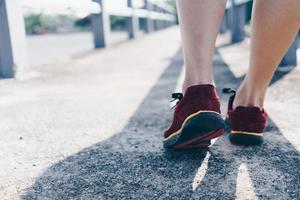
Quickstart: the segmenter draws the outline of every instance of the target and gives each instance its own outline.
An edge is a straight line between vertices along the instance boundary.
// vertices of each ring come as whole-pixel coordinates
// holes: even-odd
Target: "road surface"
[[[182,60],[178,28],[172,28],[104,50],[91,53],[82,57],[37,68],[40,76],[26,81],[9,80],[1,80],[0,119],[0,147],[0,199],[89,199],[226,199],[300,199],[300,193],[300,136],[299,114],[300,106],[300,72],[299,67],[277,72],[270,87],[266,100],[266,108],[270,117],[264,145],[254,147],[241,147],[230,144],[227,135],[222,136],[208,149],[193,151],[169,151],[164,149],[162,143],[162,133],[171,121],[172,113],[169,107],[170,93],[178,89],[182,78]],[[245,74],[248,57],[249,41],[228,47],[225,36],[219,39],[214,59],[216,83],[222,102],[222,110],[225,115],[228,97],[220,92],[223,87],[237,87]]]

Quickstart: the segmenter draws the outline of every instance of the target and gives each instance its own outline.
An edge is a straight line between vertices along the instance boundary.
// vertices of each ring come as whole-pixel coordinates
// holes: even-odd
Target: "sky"
[[[99,12],[99,8],[98,4],[92,2],[92,0],[21,0],[22,5],[25,11],[26,12],[30,12],[34,11],[38,12],[43,11],[48,14],[70,14],[72,13],[81,17],[85,15],[87,15],[91,12]],[[108,9],[112,10],[125,8],[127,3],[127,0],[109,0]],[[143,5],[143,0],[134,0],[134,4],[138,7]]]

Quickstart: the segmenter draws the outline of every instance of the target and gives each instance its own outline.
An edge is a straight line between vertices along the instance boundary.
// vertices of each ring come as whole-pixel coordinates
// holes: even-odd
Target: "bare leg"
[[[225,8],[226,0],[177,0],[182,40],[184,52],[185,68],[186,74],[182,88],[184,92],[190,85],[207,84],[214,84],[213,75],[212,62],[216,38],[218,34],[221,21]]]
[[[248,72],[236,95],[234,106],[254,106],[263,107],[264,95],[276,68],[286,51],[298,32],[300,25],[300,0],[256,0],[254,5],[253,16],[252,32],[250,56],[250,64]]]

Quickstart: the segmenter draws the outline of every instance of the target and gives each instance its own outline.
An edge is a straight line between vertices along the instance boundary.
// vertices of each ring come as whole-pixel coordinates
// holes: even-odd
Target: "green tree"
[[[27,32],[30,33],[34,33],[36,29],[42,27],[43,24],[42,19],[42,14],[31,14],[27,16],[25,16],[25,27]]]

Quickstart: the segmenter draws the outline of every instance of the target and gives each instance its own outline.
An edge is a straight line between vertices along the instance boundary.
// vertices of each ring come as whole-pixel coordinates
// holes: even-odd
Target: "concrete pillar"
[[[231,41],[232,43],[236,43],[244,40],[245,36],[245,32],[244,28],[246,21],[246,4],[236,5],[233,0],[232,3],[232,8],[231,6],[232,12],[232,16],[231,21],[232,19],[231,28]]]
[[[132,16],[128,17],[127,21],[128,35],[129,39],[132,39],[136,37],[139,30],[139,21],[138,17],[135,16],[135,14],[134,10],[135,10],[133,6],[133,0],[127,0],[127,3],[128,7],[132,8],[133,10]]]
[[[146,19],[146,27],[145,29],[146,33],[149,33],[153,31],[154,29],[154,23],[150,16],[149,17],[149,13],[152,11],[152,7],[153,7],[151,3],[150,4],[149,0],[145,0],[144,3],[145,1],[145,9],[148,11],[148,15]]]
[[[0,76],[3,78],[10,78],[15,76],[16,72],[21,74],[25,72],[28,67],[28,63],[26,43],[26,38],[25,29],[20,0],[0,0]]]
[[[106,47],[110,45],[110,31],[111,33],[110,26],[110,17],[108,12],[107,9],[108,0],[92,0],[95,2],[99,3],[101,8],[101,13],[99,14],[93,14],[91,15],[92,29],[94,37],[94,44],[95,48],[102,48]]]
[[[297,51],[299,39],[297,36],[296,38],[289,48],[285,55],[281,61],[280,66],[296,66],[297,64]]]

